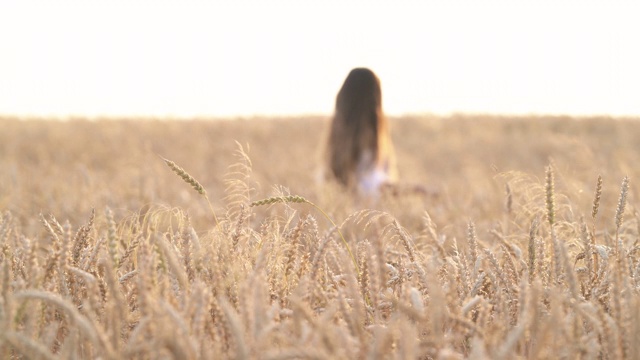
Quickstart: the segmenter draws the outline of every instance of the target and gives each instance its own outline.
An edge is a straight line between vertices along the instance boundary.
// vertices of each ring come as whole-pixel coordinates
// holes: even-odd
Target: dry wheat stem
[[[596,218],[599,210],[600,202],[602,191],[603,180],[601,175],[598,175],[595,193],[593,202],[592,211],[592,223],[591,232],[589,235],[591,243],[592,248],[595,248],[596,244],[595,232],[596,222]],[[599,266],[598,257],[594,250],[592,257],[593,259],[593,264],[594,274],[598,272]]]

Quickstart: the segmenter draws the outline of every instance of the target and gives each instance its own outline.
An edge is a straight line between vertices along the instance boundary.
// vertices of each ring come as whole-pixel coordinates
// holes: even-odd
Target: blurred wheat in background
[[[612,359],[640,357],[639,338],[640,233],[635,180],[640,178],[639,123],[637,119],[461,116],[392,118],[390,122],[401,183],[420,184],[425,192],[384,192],[378,202],[367,208],[336,184],[315,184],[323,136],[328,122],[322,118],[215,121],[81,121],[52,122],[0,119],[0,358],[156,358],[373,359],[384,358],[459,359],[569,358]]]

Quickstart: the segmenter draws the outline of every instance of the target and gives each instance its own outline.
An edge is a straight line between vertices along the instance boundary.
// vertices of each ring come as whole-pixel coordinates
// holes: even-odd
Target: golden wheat
[[[435,187],[431,196],[381,198],[373,210],[361,210],[349,194],[329,184],[316,186],[299,168],[312,173],[307,142],[295,142],[311,123],[258,122],[252,138],[246,138],[246,124],[180,123],[145,124],[109,122],[61,124],[0,122],[0,166],[7,170],[0,178],[0,358],[203,358],[287,359],[296,358],[412,358],[455,359],[570,358],[603,359],[637,358],[640,353],[639,267],[637,202],[629,178],[638,175],[635,135],[640,135],[640,124],[539,119],[516,122],[487,119],[481,127],[465,117],[404,121],[393,127],[405,136],[398,144],[400,169]],[[144,138],[168,136],[177,140],[155,142],[133,154],[134,168],[110,150],[101,155],[96,147],[79,147],[74,141],[57,142],[66,132],[93,138],[96,129],[126,148]],[[213,134],[223,140],[232,135],[252,145],[252,159],[231,139],[211,157],[209,147],[197,145]],[[201,183],[173,162],[157,162],[157,151],[186,159],[185,166],[208,178]],[[226,216],[212,224],[210,195]],[[275,182],[292,188],[272,195],[261,190]],[[615,149],[600,139],[605,130],[618,137]],[[424,136],[440,132],[448,139],[425,143]],[[194,136],[188,143],[177,136],[185,125]],[[93,160],[101,166],[85,169],[66,158],[91,165]],[[486,159],[495,160],[500,176],[487,166]],[[208,202],[194,201],[190,186]],[[623,178],[619,189],[602,185]],[[286,151],[275,148],[283,140],[291,140]],[[536,142],[527,140],[532,132],[544,133]],[[173,172],[189,186],[176,186]],[[41,168],[58,160],[60,169]],[[14,140],[19,137],[30,140],[29,147]],[[424,167],[432,175],[423,178],[418,171]],[[7,155],[16,148],[19,163]],[[496,152],[481,145],[491,140]],[[231,175],[218,179],[226,167]],[[591,180],[597,175],[595,194]],[[31,182],[23,177],[28,169]],[[512,168],[529,172],[507,172]]]

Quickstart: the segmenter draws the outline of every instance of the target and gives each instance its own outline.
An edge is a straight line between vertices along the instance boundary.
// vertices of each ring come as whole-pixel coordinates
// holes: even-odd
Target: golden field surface
[[[359,199],[332,183],[318,183],[322,149],[329,120],[323,117],[167,121],[151,120],[53,121],[0,119],[0,358],[59,359],[75,358],[332,359],[612,359],[640,357],[640,225],[636,179],[640,179],[640,123],[639,119],[468,116],[392,118],[391,129],[400,175],[399,184],[375,201]]]

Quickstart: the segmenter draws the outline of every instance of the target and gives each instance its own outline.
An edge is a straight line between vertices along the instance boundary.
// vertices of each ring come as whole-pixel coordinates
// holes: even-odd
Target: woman
[[[380,81],[372,71],[366,68],[356,68],[349,73],[337,96],[335,112],[331,126],[326,152],[329,172],[338,182],[350,189],[356,190],[361,194],[369,196],[376,196],[381,186],[396,181],[395,161],[387,122],[382,110],[382,101]]]

